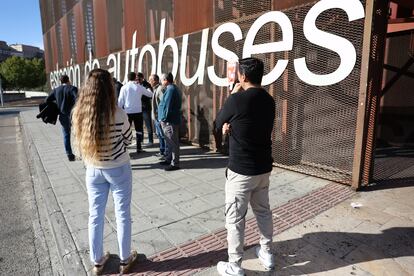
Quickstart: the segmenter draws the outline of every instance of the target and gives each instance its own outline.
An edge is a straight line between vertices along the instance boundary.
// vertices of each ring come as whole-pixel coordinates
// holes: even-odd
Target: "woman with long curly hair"
[[[94,265],[93,271],[98,275],[102,273],[105,262],[109,259],[109,252],[103,253],[103,237],[105,209],[109,191],[112,191],[115,209],[121,273],[127,273],[137,258],[137,251],[131,251],[131,222],[130,207],[132,187],[132,175],[129,155],[126,147],[131,143],[132,135],[127,115],[122,109],[116,106],[115,92],[111,76],[108,71],[100,69],[94,69],[89,74],[85,84],[80,93],[72,114],[72,121],[75,138],[75,145],[86,165],[86,181],[89,205],[89,221],[88,226],[90,250],[90,258]]]

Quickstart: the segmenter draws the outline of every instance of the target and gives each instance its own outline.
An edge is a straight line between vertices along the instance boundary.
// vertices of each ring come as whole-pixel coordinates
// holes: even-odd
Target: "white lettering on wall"
[[[177,76],[179,57],[179,52],[177,43],[175,39],[170,37],[168,38],[164,41],[166,19],[162,19],[161,21],[160,34],[159,44],[158,55],[157,74],[160,75],[163,73],[162,70],[162,61],[164,52],[166,47],[169,46],[171,47],[173,54],[173,63],[171,71],[175,79]]]
[[[252,25],[247,34],[244,45],[243,50],[243,58],[251,57],[251,55],[256,54],[268,53],[275,52],[292,50],[293,44],[293,31],[291,23],[288,17],[284,13],[277,11],[273,11],[264,14],[257,19]],[[280,25],[281,29],[283,33],[283,39],[282,41],[267,43],[256,45],[253,44],[257,34],[261,28],[261,27],[270,22],[274,22]],[[267,74],[263,76],[262,85],[267,85],[272,83],[278,79],[282,74],[286,68],[288,64],[288,60],[281,59],[277,61],[277,62],[274,68]]]
[[[337,8],[342,9],[347,13],[350,22],[364,17],[364,8],[359,0],[322,0],[312,7],[306,16],[303,24],[304,34],[309,41],[317,45],[331,50],[335,52],[339,55],[341,62],[337,70],[331,73],[322,75],[313,73],[307,68],[305,57],[293,60],[296,73],[301,80],[309,84],[316,86],[325,86],[334,84],[339,82],[346,78],[352,71],[356,62],[356,52],[354,46],[347,39],[319,30],[316,26],[316,18],[325,10]]]
[[[151,58],[151,74],[155,74],[156,72],[156,53],[154,47],[148,44],[141,49],[141,50],[138,61],[138,72],[142,72],[143,59],[146,52],[147,52],[150,54]]]
[[[135,71],[135,60],[136,56],[138,53],[138,48],[136,46],[136,34],[137,32],[135,31],[132,38],[132,47],[130,51],[131,59],[131,64],[130,71]]]
[[[182,36],[181,57],[177,42],[174,38],[169,37],[165,40],[166,19],[161,19],[158,53],[152,45],[148,44],[139,49],[136,45],[136,38],[137,32],[135,31],[132,38],[131,48],[124,53],[111,53],[106,60],[106,67],[110,73],[119,80],[123,69],[123,82],[127,82],[127,74],[137,68],[138,72],[143,72],[143,60],[146,53],[150,55],[149,66],[151,74],[163,74],[163,70],[170,70],[175,78],[179,72],[182,85],[187,86],[193,85],[197,81],[197,85],[203,85],[206,65],[209,32],[208,28],[202,30],[198,66],[193,76],[187,75],[195,70],[189,68],[187,57],[189,45],[189,33]],[[356,51],[351,42],[344,38],[321,30],[316,27],[316,21],[321,13],[330,9],[342,9],[347,13],[349,22],[360,19],[364,17],[364,8],[360,0],[321,0],[310,9],[303,23],[304,36],[309,42],[337,53],[340,59],[340,63],[337,69],[333,72],[325,74],[317,74],[310,71],[307,66],[305,57],[294,59],[294,66],[297,76],[306,83],[317,86],[325,86],[337,83],[345,79],[352,71],[356,62]],[[289,51],[293,50],[293,32],[292,25],[289,19],[282,11],[270,11],[262,15],[255,20],[247,32],[243,46],[242,59],[254,55]],[[217,27],[214,31],[211,38],[211,48],[215,56],[226,61],[232,61],[240,59],[235,53],[219,44],[219,38],[225,33],[230,33],[236,42],[243,39],[242,29],[236,23],[228,22]],[[65,68],[59,68],[57,63],[55,70],[49,74],[50,83],[53,89],[60,84],[60,75],[69,73],[72,83],[81,86],[81,67],[71,61],[67,63]],[[280,26],[282,37],[280,41],[258,44],[254,44],[257,34],[268,23],[275,23]],[[289,61],[285,59],[278,59],[274,67],[263,78],[262,85],[268,85],[277,80],[285,71]],[[221,77],[216,74],[216,69],[213,64],[207,67],[207,74],[210,81],[215,85],[223,87],[228,85],[227,77]],[[92,52],[89,52],[88,60],[86,60],[83,69],[83,78],[84,80],[92,69],[102,67],[98,60],[92,58]],[[168,46],[172,50],[172,64],[167,64],[172,68],[162,67],[165,50]],[[121,54],[125,54],[125,67],[121,69]],[[138,59],[136,67],[136,58],[138,54]],[[191,67],[195,61],[191,61]]]
[[[242,37],[242,32],[240,28],[237,24],[231,22],[229,23],[225,23],[221,25],[217,28],[213,34],[211,43],[214,54],[223,59],[227,61],[238,60],[237,55],[233,52],[219,45],[218,40],[221,35],[226,32],[232,33],[235,41],[241,40],[243,36]],[[214,65],[207,68],[210,81],[214,84],[218,86],[227,86],[228,84],[227,77],[221,78],[217,76],[214,69]]]
[[[207,46],[209,30],[208,28],[203,29],[200,47],[200,57],[198,65],[197,70],[193,77],[187,78],[186,74],[187,62],[188,38],[189,35],[187,34],[183,36],[182,48],[180,66],[180,79],[183,85],[188,86],[192,85],[198,78],[198,84],[203,84],[204,76],[204,71],[206,60]]]

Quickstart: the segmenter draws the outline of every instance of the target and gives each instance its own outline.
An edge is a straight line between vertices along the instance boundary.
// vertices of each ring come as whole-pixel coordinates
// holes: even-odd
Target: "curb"
[[[63,269],[64,275],[87,275],[87,273],[67,224],[60,207],[57,201],[56,196],[49,180],[35,144],[29,130],[25,126],[24,121],[19,111],[19,121],[21,126],[24,145],[28,158],[31,159],[27,161],[33,165],[30,168],[34,184],[38,186],[42,197],[43,197],[48,215],[47,217],[59,257]]]

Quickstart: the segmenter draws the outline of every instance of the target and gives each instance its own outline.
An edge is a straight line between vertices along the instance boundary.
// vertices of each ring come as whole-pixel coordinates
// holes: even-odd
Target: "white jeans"
[[[131,242],[131,222],[130,207],[132,188],[132,172],[130,163],[111,169],[99,169],[87,166],[86,177],[86,183],[88,192],[89,210],[89,222],[88,227],[90,251],[90,258],[92,262],[96,263],[103,257],[103,239],[105,211],[109,190],[112,191],[114,202],[117,227],[117,233],[119,249],[119,256],[121,260],[125,260],[130,256]]]
[[[268,190],[269,186],[269,180],[270,172],[261,175],[249,176],[239,174],[228,169],[227,174],[225,188],[225,209],[228,247],[229,262],[241,263],[243,255],[245,224],[245,218],[247,211],[249,201],[257,221],[258,227],[261,233],[260,242],[262,249],[269,251],[272,241],[273,231],[272,214],[270,210]]]

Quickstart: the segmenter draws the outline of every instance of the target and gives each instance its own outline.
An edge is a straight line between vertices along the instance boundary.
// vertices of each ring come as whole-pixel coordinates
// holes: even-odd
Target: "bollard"
[[[1,107],[4,107],[3,94],[2,81],[0,77],[0,97]]]

